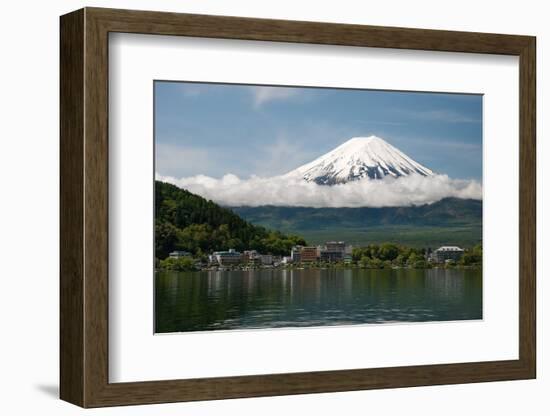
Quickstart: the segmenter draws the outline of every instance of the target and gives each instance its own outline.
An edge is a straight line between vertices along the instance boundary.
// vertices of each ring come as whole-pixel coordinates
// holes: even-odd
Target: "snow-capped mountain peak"
[[[331,185],[364,179],[368,180],[381,179],[387,176],[398,177],[416,174],[424,176],[429,176],[434,174],[431,170],[418,163],[380,137],[374,136],[367,137],[354,137],[322,156],[286,174],[287,177],[300,177],[309,182],[325,185]]]

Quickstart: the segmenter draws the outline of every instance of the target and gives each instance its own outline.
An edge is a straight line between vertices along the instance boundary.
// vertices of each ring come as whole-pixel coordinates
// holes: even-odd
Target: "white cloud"
[[[375,207],[416,205],[435,202],[446,197],[482,199],[482,188],[479,182],[471,180],[456,180],[444,175],[425,177],[419,175],[397,178],[388,177],[382,180],[361,180],[333,186],[325,186],[307,182],[300,179],[290,180],[281,176],[267,178],[255,177],[248,179],[242,179],[232,174],[227,174],[220,179],[200,175],[178,179],[157,174],[156,179],[168,182],[225,206],[259,206],[263,205],[325,207]]]
[[[279,87],[267,87],[264,86],[260,87],[255,87],[250,90],[253,92],[254,106],[258,108],[271,101],[284,100],[295,97],[298,93],[297,89],[293,88]]]

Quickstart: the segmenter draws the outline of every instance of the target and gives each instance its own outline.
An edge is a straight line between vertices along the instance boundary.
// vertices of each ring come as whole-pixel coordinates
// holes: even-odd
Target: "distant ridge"
[[[416,206],[374,208],[370,207],[356,208],[323,208],[266,206],[254,207],[232,207],[233,211],[246,220],[254,224],[289,232],[299,233],[310,242],[315,244],[322,243],[324,239],[344,239],[355,244],[364,245],[376,242],[390,241],[408,245],[431,246],[449,244],[472,246],[480,242],[482,237],[482,201],[470,199],[445,198],[437,202]]]
[[[325,226],[356,227],[387,225],[435,225],[440,226],[470,224],[482,221],[482,201],[470,199],[445,198],[437,202],[418,206],[398,207],[325,208],[269,206],[249,207],[232,207],[231,210],[246,220],[254,224],[260,224],[278,229],[285,228],[295,228],[299,229],[310,228],[314,229]]]

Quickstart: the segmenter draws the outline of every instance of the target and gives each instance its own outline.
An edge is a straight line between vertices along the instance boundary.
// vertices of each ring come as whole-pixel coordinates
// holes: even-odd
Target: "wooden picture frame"
[[[246,18],[91,8],[86,8],[62,16],[60,21],[61,43],[60,139],[61,143],[60,214],[60,395],[62,399],[83,407],[93,407],[328,392],[536,378],[535,273],[536,234],[535,65],[535,37],[524,36],[428,30]],[[519,360],[514,360],[297,373],[122,383],[110,383],[108,377],[108,67],[108,36],[110,32],[305,43],[509,55],[518,56],[520,69],[520,132],[519,231],[520,235],[519,300]]]

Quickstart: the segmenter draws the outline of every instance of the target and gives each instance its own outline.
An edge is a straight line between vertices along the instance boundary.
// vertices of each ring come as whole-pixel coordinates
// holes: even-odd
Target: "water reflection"
[[[248,328],[293,327],[389,322],[403,321],[408,322],[478,319],[482,318],[482,286],[481,271],[469,270],[371,270],[349,269],[314,269],[310,270],[277,270],[194,272],[159,272],[156,276],[155,312],[156,332],[169,332]]]

